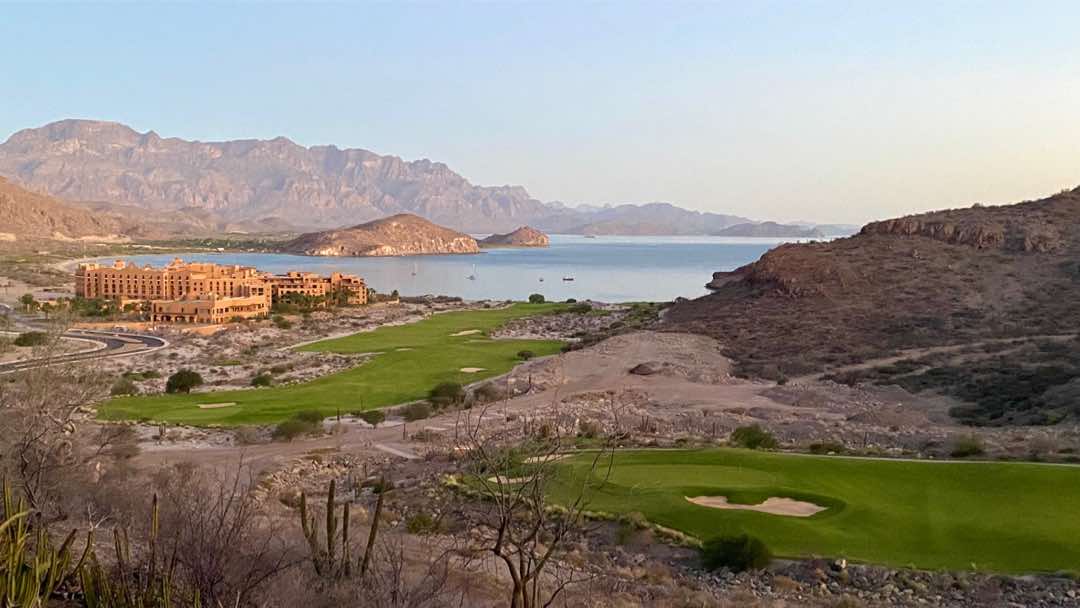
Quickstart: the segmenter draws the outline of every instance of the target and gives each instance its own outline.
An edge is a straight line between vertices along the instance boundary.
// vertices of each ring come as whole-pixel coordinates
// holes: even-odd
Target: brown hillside
[[[86,237],[95,237],[103,239],[121,239],[129,226],[122,219],[110,214],[97,214],[72,204],[24,189],[0,176],[0,232],[2,240],[49,239],[72,239]]]
[[[941,391],[972,405],[955,413],[978,423],[1051,422],[1080,411],[1069,395],[1080,396],[1080,341],[1045,343],[1032,337],[1074,333],[1080,330],[1080,193],[1079,189],[1042,200],[1007,206],[949,210],[872,223],[855,236],[824,243],[783,245],[765,254],[760,260],[729,273],[715,273],[711,295],[673,306],[664,318],[668,328],[706,333],[724,341],[747,375],[790,376],[823,371],[895,354],[902,350],[964,343],[984,352],[963,362],[928,359],[837,376],[840,381],[898,383],[910,389]],[[986,341],[1004,338],[1026,338],[1005,349]]]
[[[283,246],[284,251],[306,255],[325,256],[396,256],[409,255],[478,253],[479,249],[477,242],[470,236],[439,226],[420,217],[409,214],[399,214],[348,228],[304,234]]]

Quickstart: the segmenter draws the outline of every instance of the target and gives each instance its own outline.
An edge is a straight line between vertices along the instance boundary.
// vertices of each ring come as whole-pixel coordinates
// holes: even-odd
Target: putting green
[[[219,424],[227,426],[278,422],[301,410],[317,409],[329,416],[339,411],[346,412],[383,407],[424,398],[437,383],[450,381],[465,384],[506,373],[519,363],[518,352],[528,350],[539,356],[557,353],[563,344],[559,341],[486,339],[490,331],[513,319],[548,313],[561,309],[559,304],[516,304],[503,309],[452,312],[436,315],[415,323],[387,327],[303,346],[303,351],[347,353],[378,353],[368,361],[356,367],[300,384],[252,390],[235,390],[185,395],[134,396],[111,399],[99,407],[99,417],[105,419],[141,419],[199,425]],[[199,408],[205,403],[232,403],[228,408]],[[475,372],[463,372],[461,368],[482,368]],[[453,336],[466,330],[468,334]]]
[[[617,454],[609,483],[591,492],[589,510],[613,513],[639,512],[653,522],[702,539],[744,531],[762,538],[777,555],[791,557],[824,556],[891,565],[935,569],[975,569],[1003,572],[1080,571],[1080,467],[1019,463],[915,462],[793,455],[729,449],[632,451]],[[692,504],[685,497],[725,496],[732,502],[755,505],[770,497],[785,497],[825,506],[829,509],[808,517],[792,517],[742,510],[723,510]],[[567,500],[588,468],[590,457],[584,454],[558,463],[570,474],[560,475],[551,490],[553,500]]]

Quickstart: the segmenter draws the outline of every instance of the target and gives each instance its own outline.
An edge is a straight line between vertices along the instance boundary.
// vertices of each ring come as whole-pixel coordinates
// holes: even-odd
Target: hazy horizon
[[[1073,110],[1080,102],[1079,45],[1070,29],[1080,11],[1066,3],[1033,6],[1013,2],[885,5],[813,2],[801,4],[578,4],[92,5],[7,5],[0,26],[0,48],[9,59],[9,90],[0,119],[0,138],[67,117],[110,120],[167,137],[208,140],[286,137],[300,144],[361,148],[385,155],[439,161],[478,185],[522,185],[538,200],[591,205],[667,202],[686,208],[767,220],[851,223],[945,207],[1006,203],[1042,197],[1080,182],[1080,127]]]

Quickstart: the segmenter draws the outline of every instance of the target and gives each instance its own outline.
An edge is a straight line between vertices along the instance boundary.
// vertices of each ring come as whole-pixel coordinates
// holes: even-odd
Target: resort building
[[[207,323],[214,324],[228,322],[236,318],[261,318],[270,314],[270,301],[264,296],[218,298],[214,293],[204,297],[186,297],[176,300],[160,300],[151,302],[151,320],[157,322]]]
[[[281,276],[262,273],[255,268],[236,265],[227,266],[210,263],[186,263],[178,258],[162,268],[147,266],[139,267],[118,259],[112,266],[93,263],[81,264],[76,273],[76,296],[91,299],[114,299],[122,305],[132,302],[149,302],[152,320],[174,322],[220,323],[235,318],[256,318],[268,316],[272,303],[295,293],[315,298],[341,293],[350,305],[367,304],[367,287],[359,276],[334,273],[327,278],[313,273],[291,272]]]
[[[312,273],[291,271],[284,275],[267,276],[272,290],[272,297],[275,302],[280,301],[290,294],[299,294],[310,297],[327,297],[337,293],[343,294],[349,305],[359,305],[367,303],[368,296],[365,281],[356,275],[347,275],[335,272],[328,277]]]

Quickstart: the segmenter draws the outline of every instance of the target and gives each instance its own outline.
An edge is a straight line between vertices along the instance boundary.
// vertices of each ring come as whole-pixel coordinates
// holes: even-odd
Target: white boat
[[[469,280],[476,280],[477,278],[476,266],[474,263],[472,271],[472,274],[468,275],[467,278]]]
[[[412,276],[416,276],[418,272],[418,264],[414,262],[412,273]]]

